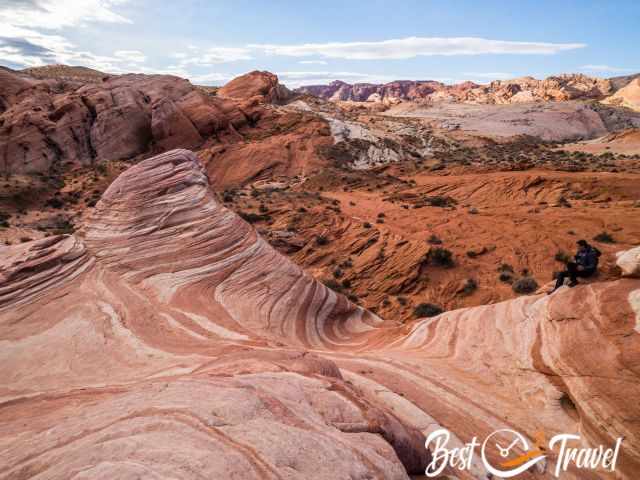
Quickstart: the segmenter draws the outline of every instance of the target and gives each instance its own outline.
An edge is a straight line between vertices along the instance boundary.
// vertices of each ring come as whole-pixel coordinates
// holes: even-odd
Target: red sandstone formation
[[[218,95],[236,99],[245,100],[257,98],[268,103],[281,103],[291,98],[292,94],[289,90],[278,82],[277,76],[269,72],[254,71],[235,78],[226,84],[218,90]]]
[[[67,165],[86,165],[106,161],[132,158],[142,154],[161,151],[177,147],[197,148],[212,137],[222,138],[236,135],[235,130],[247,123],[247,118],[233,102],[206,95],[185,80],[169,76],[126,75],[108,78],[101,82],[81,84],[54,80],[29,80],[12,73],[1,71],[0,110],[0,164],[2,173],[25,173],[46,172],[52,168]]]
[[[403,80],[395,81],[385,84],[358,83],[351,85],[341,81],[337,80],[327,85],[304,86],[296,89],[296,93],[309,94],[331,101],[350,101],[363,102],[369,100],[423,100],[433,93],[447,88],[443,83],[434,81],[413,81]],[[468,88],[473,88],[478,86],[468,81],[463,87]]]
[[[295,92],[314,95],[327,100],[347,100],[360,102],[367,101],[440,101],[445,100],[449,101],[488,104],[516,103],[554,100],[558,101],[580,99],[601,99],[613,92],[612,84],[606,79],[593,78],[580,74],[567,74],[540,80],[529,77],[507,80],[496,80],[487,85],[478,85],[472,82],[466,82],[455,85],[447,85],[434,81],[396,81],[381,85],[371,84],[356,84],[352,85],[339,81],[326,85],[305,86],[298,88]]]
[[[53,237],[0,250],[0,478],[112,478],[135,477],[208,478],[358,478],[405,479],[422,471],[430,458],[423,445],[425,435],[443,426],[453,432],[456,445],[504,428],[516,429],[532,439],[535,433],[580,433],[585,445],[612,445],[617,437],[625,437],[616,475],[632,480],[640,470],[639,383],[640,334],[639,280],[632,278],[562,289],[552,296],[527,296],[502,303],[454,311],[406,325],[383,320],[323,286],[272,249],[247,223],[215,201],[202,166],[191,152],[176,150],[144,161],[130,168],[109,187],[78,235]],[[546,464],[520,478],[553,478],[554,451]],[[488,478],[483,466],[476,461],[468,472],[447,471],[461,478]],[[597,478],[607,473],[570,469],[564,478]],[[501,461],[496,452],[489,460]]]

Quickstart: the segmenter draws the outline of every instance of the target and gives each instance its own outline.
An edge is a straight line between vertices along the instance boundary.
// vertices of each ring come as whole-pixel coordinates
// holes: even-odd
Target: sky
[[[59,63],[85,66],[114,74],[130,72],[173,74],[203,85],[221,85],[234,77],[252,70],[267,70],[277,74],[282,83],[292,88],[312,84],[324,84],[338,79],[350,83],[365,82],[382,83],[395,80],[436,80],[451,84],[469,80],[479,83],[528,75],[540,78],[561,73],[575,72],[604,77],[640,73],[640,0],[534,0],[504,1],[426,0],[306,1],[274,0],[0,0],[0,65],[16,69]]]

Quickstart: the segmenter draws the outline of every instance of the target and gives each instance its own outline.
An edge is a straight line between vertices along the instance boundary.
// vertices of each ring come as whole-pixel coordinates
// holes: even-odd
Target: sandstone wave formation
[[[616,475],[632,480],[640,471],[640,395],[640,359],[640,280],[631,277],[561,290],[552,296],[527,296],[497,304],[459,310],[404,325],[379,318],[317,282],[270,247],[251,226],[215,201],[204,169],[194,154],[178,149],[135,164],[110,185],[78,234],[49,237],[0,250],[0,479],[223,478],[406,479],[423,471],[430,457],[423,444],[425,435],[441,427],[452,431],[456,445],[504,428],[516,429],[531,438],[536,434],[579,433],[585,445],[612,445],[617,437],[625,437]],[[484,466],[476,461],[467,472],[449,471],[458,478],[489,478]],[[546,464],[520,478],[552,478],[553,453]],[[570,468],[566,478],[599,478],[600,473]]]

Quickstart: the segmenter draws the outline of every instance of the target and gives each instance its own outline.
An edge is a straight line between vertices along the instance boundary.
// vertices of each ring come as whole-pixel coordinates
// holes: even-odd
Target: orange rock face
[[[284,86],[279,84],[277,76],[269,72],[254,71],[231,80],[217,91],[220,96],[248,100],[246,99],[258,98],[269,103],[277,103],[282,102],[291,97],[291,93]]]
[[[640,337],[637,331],[639,280],[627,279],[562,289],[552,296],[531,296],[487,306],[459,310],[406,325],[383,320],[317,282],[270,247],[251,226],[215,201],[202,165],[189,151],[176,150],[144,161],[130,168],[109,187],[78,235],[53,237],[0,250],[0,476],[13,479],[40,478],[360,478],[405,479],[424,470],[431,457],[424,446],[425,435],[441,427],[451,430],[456,444],[509,427],[531,438],[541,429],[549,437],[557,433],[579,433],[586,445],[612,445],[617,437],[624,437],[617,470],[619,478],[635,479],[640,469],[639,385]],[[553,478],[554,452],[549,452],[547,463],[520,478]],[[488,478],[486,468],[476,461],[467,472],[447,471],[461,478]],[[571,468],[565,478],[597,478],[607,473]]]
[[[222,138],[235,135],[235,128],[239,128],[248,121],[235,103],[206,95],[185,80],[169,76],[124,75],[84,84],[50,80],[29,80],[3,70],[0,85],[0,167],[3,174],[40,173],[73,165],[91,165],[110,160],[121,160],[178,147],[198,148],[210,137]]]

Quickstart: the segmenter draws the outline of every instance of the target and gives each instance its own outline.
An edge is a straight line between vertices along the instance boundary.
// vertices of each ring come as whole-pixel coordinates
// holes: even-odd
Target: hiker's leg
[[[555,290],[559,288],[563,285],[564,281],[570,273],[566,270],[565,270],[558,273],[555,286],[554,289]]]
[[[580,278],[587,278],[592,276],[595,272],[595,270],[584,270],[580,271],[576,271],[576,276]]]
[[[579,272],[577,268],[577,264],[573,262],[569,262],[567,265],[567,269],[568,275],[570,279],[570,285],[575,285],[577,282],[577,277],[580,272]]]

